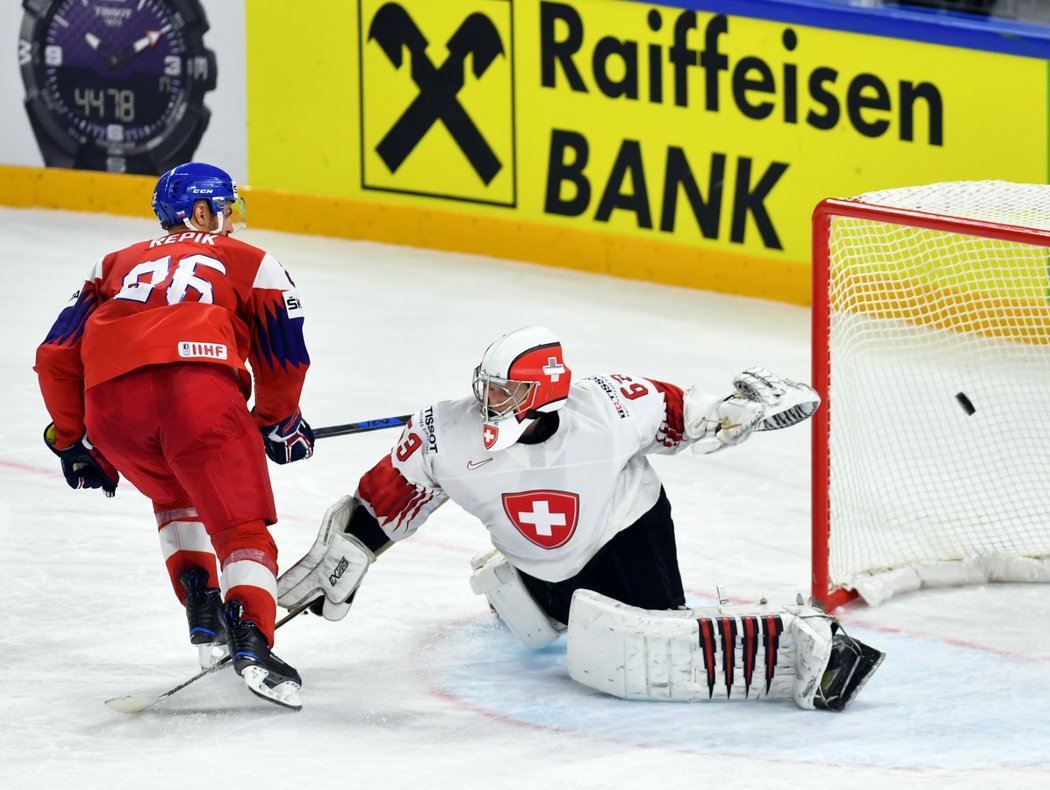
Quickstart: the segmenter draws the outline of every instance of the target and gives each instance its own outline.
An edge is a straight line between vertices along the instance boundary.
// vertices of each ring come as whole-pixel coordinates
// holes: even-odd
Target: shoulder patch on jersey
[[[583,380],[586,381],[593,381],[598,387],[609,399],[616,413],[620,419],[625,419],[630,415],[630,411],[621,399],[617,388],[612,380],[603,376],[595,376]]]
[[[439,450],[436,432],[436,421],[434,407],[430,405],[420,413],[420,429],[424,435],[425,452],[437,454]]]
[[[424,455],[439,453],[439,448],[436,433],[436,424],[435,407],[431,405],[413,415],[404,427],[400,440],[392,451],[394,457],[401,463],[407,462],[411,456],[422,448]]]
[[[303,317],[304,313],[300,299],[296,290],[282,291],[282,296],[285,308],[289,318],[296,318]]]

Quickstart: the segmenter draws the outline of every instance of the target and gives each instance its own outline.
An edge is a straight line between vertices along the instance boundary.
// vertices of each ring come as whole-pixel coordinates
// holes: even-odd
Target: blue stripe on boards
[[[831,0],[663,0],[660,5],[707,13],[715,13],[891,38],[929,43],[1050,60],[1050,26],[948,11],[934,11],[891,6],[861,7]]]

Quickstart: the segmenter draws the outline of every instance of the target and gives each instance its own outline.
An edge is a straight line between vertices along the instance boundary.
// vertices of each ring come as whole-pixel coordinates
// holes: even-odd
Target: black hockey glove
[[[261,428],[266,454],[274,463],[285,464],[311,457],[315,439],[311,428],[302,417],[301,411],[297,409],[292,415],[278,423]]]
[[[56,438],[54,423],[50,423],[44,431],[44,441],[52,452],[60,458],[62,471],[69,486],[75,489],[87,488],[92,489],[102,488],[106,497],[113,497],[119,481],[119,473],[100,451],[91,444],[86,436],[67,448],[60,450],[55,446]]]

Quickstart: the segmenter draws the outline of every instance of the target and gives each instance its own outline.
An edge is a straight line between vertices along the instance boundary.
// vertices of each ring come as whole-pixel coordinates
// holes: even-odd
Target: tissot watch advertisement
[[[9,57],[0,77],[0,93],[6,117],[5,126],[15,135],[14,146],[5,145],[6,158],[14,164],[157,175],[180,163],[194,159],[214,159],[239,172],[246,172],[244,4],[242,0],[24,0],[20,7],[8,2],[0,12],[0,29],[18,30],[17,59]],[[23,109],[16,111],[16,96]]]

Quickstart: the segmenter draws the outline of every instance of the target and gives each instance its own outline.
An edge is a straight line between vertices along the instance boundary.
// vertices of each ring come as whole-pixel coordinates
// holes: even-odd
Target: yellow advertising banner
[[[719,267],[759,261],[802,268],[809,262],[810,214],[819,199],[932,181],[993,179],[1045,183],[1047,163],[1047,64],[1043,60],[648,4],[605,0],[361,0],[318,5],[304,20],[282,12],[278,3],[249,5],[249,164],[251,185],[448,213],[492,222],[527,223],[539,248],[576,231],[627,240],[635,256],[649,244],[673,246],[676,276],[651,278],[702,286]],[[681,273],[692,265],[688,249],[699,255],[705,274],[697,281]],[[752,292],[738,281],[727,290]],[[745,277],[762,276],[752,265]]]

